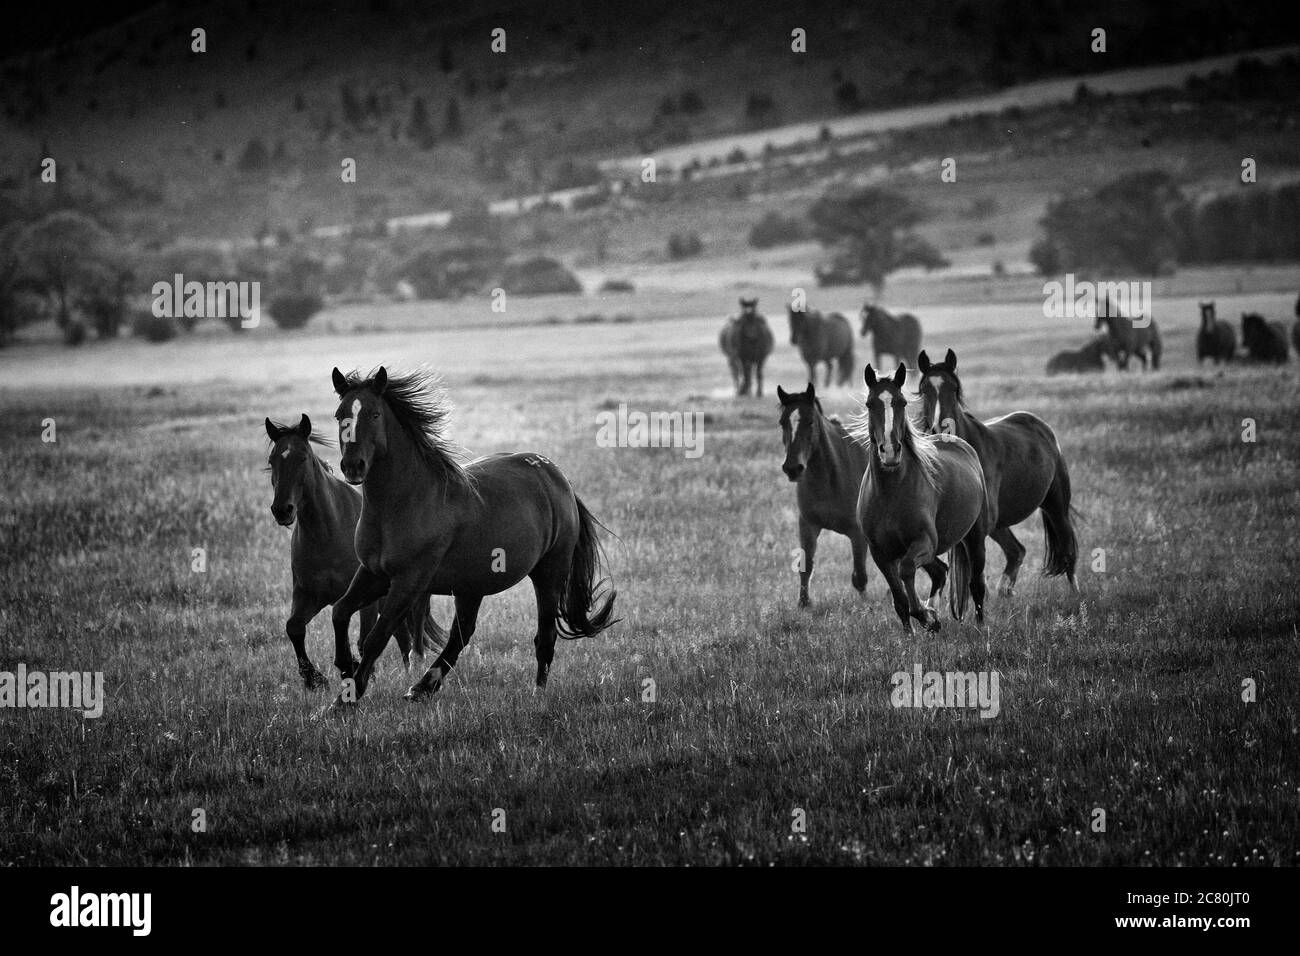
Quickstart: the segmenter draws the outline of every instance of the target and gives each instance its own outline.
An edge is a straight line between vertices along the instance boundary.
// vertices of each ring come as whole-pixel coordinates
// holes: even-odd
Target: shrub
[[[769,211],[750,230],[748,241],[753,248],[764,249],[804,241],[810,237],[811,231],[805,220],[799,218],[787,216],[775,211]]]
[[[545,257],[537,257],[507,264],[500,284],[508,293],[520,295],[565,294],[575,294],[583,291],[580,281],[558,261]]]
[[[167,341],[175,337],[178,333],[177,324],[172,318],[164,316],[157,316],[149,311],[138,313],[133,326],[133,334],[150,342],[159,343]]]
[[[310,319],[325,306],[320,295],[308,291],[300,293],[286,293],[275,296],[268,305],[268,311],[272,319],[280,329],[296,329],[305,326]]]
[[[698,234],[692,232],[688,233],[673,233],[668,240],[667,250],[669,258],[673,260],[678,260],[695,257],[701,255],[703,251],[703,243]]]
[[[606,279],[600,287],[599,292],[620,293],[631,293],[635,291],[635,287],[632,281],[624,279]]]

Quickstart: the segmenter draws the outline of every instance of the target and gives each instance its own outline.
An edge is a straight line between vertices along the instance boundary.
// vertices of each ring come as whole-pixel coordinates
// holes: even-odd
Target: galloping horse
[[[1212,358],[1216,365],[1233,360],[1236,350],[1236,337],[1232,326],[1226,321],[1217,320],[1215,310],[1215,302],[1199,302],[1201,323],[1196,342],[1196,350],[1198,365],[1206,358]]]
[[[1102,309],[1097,307],[1094,330],[1099,331],[1105,329],[1115,349],[1118,367],[1126,371],[1130,356],[1137,355],[1141,360],[1144,371],[1148,366],[1148,355],[1152,370],[1159,370],[1162,345],[1155,317],[1148,316],[1146,326],[1136,326],[1132,318],[1125,316],[1107,295]]]
[[[989,498],[989,535],[1001,546],[1007,561],[998,594],[1012,595],[1026,550],[1010,530],[1040,508],[1042,513],[1046,550],[1045,575],[1065,575],[1076,592],[1077,542],[1071,514],[1071,484],[1067,467],[1053,430],[1038,417],[1022,410],[983,422],[965,408],[961,383],[956,373],[957,355],[949,348],[943,363],[932,363],[923,351],[919,357],[925,428],[933,433],[951,433],[967,441],[978,453]]]
[[[1078,373],[1101,372],[1105,370],[1104,355],[1116,360],[1116,353],[1108,336],[1098,336],[1080,349],[1062,351],[1053,356],[1046,365],[1046,374],[1050,376],[1063,373]]]
[[[358,565],[353,540],[362,505],[362,495],[335,475],[313,451],[311,443],[327,446],[328,442],[312,433],[310,419],[304,413],[298,425],[291,427],[266,419],[265,428],[272,445],[268,461],[274,493],[271,511],[279,525],[291,527],[292,606],[285,628],[297,658],[299,672],[308,690],[323,687],[328,682],[309,660],[304,647],[306,627],[322,608],[334,603],[345,593]],[[427,647],[441,646],[448,636],[429,615],[428,596],[415,606],[396,632],[405,668],[409,669],[411,644],[422,658]],[[379,611],[374,602],[361,609],[361,637],[373,626]],[[336,649],[336,661],[351,660],[346,631]]]
[[[796,498],[799,512],[798,533],[803,559],[800,570],[799,607],[809,606],[808,585],[813,572],[818,539],[823,528],[849,537],[853,559],[852,586],[861,593],[868,583],[865,562],[867,551],[866,540],[858,523],[857,498],[867,464],[867,454],[860,444],[851,439],[843,425],[824,416],[812,382],[804,392],[788,394],[779,385],[777,391],[781,406],[780,424],[786,453],[782,468],[789,480],[797,483]]]
[[[613,624],[614,591],[598,598],[601,555],[597,534],[598,524],[557,466],[540,454],[496,454],[462,465],[442,435],[450,409],[427,373],[390,376],[383,366],[367,378],[333,369],[333,384],[341,400],[336,415],[339,425],[343,476],[353,485],[362,485],[364,502],[356,533],[356,553],[361,563],[345,594],[332,609],[336,635],[346,635],[350,617],[365,605],[386,596],[380,618],[364,639],[361,661],[352,672],[357,701],[363,694],[373,666],[408,607],[425,594],[453,595],[457,612],[446,646],[419,682],[406,693],[407,700],[421,700],[437,692],[473,634],[483,597],[500,593],[529,576],[537,598],[536,686],[546,687],[557,634],[569,638],[593,636]],[[350,703],[344,694],[336,704]]]
[[[1254,313],[1242,314],[1242,342],[1251,360],[1259,362],[1271,362],[1280,364],[1288,361],[1289,355],[1285,328],[1282,323],[1268,322],[1260,315]]]
[[[881,364],[883,354],[890,354],[901,364],[911,363],[915,365],[921,346],[922,330],[919,320],[911,313],[901,313],[896,317],[877,305],[866,303],[862,306],[860,335],[864,337],[870,333],[873,337],[873,345],[876,366]]]
[[[740,298],[741,315],[728,317],[719,335],[720,347],[727,359],[738,396],[748,396],[752,377],[756,382],[756,396],[762,397],[762,372],[764,363],[774,349],[774,337],[765,317],[757,312],[757,298]]]
[[[988,504],[978,455],[970,445],[953,435],[924,436],[918,432],[907,417],[903,391],[907,370],[902,364],[891,378],[877,378],[870,364],[863,373],[867,386],[865,410],[851,434],[866,443],[870,462],[858,499],[859,523],[864,530],[872,557],[887,581],[905,631],[912,633],[911,618],[919,621],[926,630],[937,631],[940,627],[933,604],[946,570],[937,555],[949,551],[954,581],[949,597],[950,613],[959,621],[964,614],[968,591],[975,604],[977,621],[983,622],[986,519]],[[932,588],[929,600],[922,606],[915,591],[915,571],[922,566],[931,574]]]
[[[841,313],[833,312],[826,315],[817,310],[799,311],[788,305],[788,312],[791,335],[791,344],[797,346],[808,369],[810,381],[815,381],[817,364],[824,362],[826,366],[825,386],[830,387],[834,365],[838,364],[837,384],[844,385],[850,381],[854,365],[854,339],[850,323]]]

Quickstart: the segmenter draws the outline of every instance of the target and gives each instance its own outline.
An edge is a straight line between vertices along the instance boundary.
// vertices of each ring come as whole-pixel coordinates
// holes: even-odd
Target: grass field
[[[990,599],[987,627],[947,620],[939,634],[904,637],[874,566],[865,601],[850,589],[847,543],[823,536],[810,610],[796,609],[794,492],[781,473],[775,398],[730,399],[713,317],[639,323],[341,334],[114,344],[73,357],[53,346],[0,355],[0,431],[7,454],[1,523],[0,668],[104,671],[108,698],[101,719],[59,710],[0,710],[0,864],[474,863],[1291,865],[1300,860],[1297,633],[1300,616],[1300,383],[1295,369],[1194,369],[1195,299],[1159,300],[1169,362],[1162,373],[1045,380],[1042,361],[1068,341],[1034,304],[947,306],[924,313],[929,347],[957,349],[971,407],[987,416],[1025,407],[1054,425],[1071,467],[1080,512],[1081,594],[1036,575],[1043,551],[1037,517],[1019,535],[1031,549],[1016,597]],[[325,430],[334,410],[329,367],[437,365],[457,405],[455,437],[474,453],[532,449],[553,458],[617,538],[607,544],[623,622],[600,637],[559,645],[549,691],[533,694],[532,593],[527,585],[485,602],[476,636],[442,694],[427,706],[402,701],[408,679],[392,650],[356,714],[320,716],[329,694],[302,691],[283,627],[289,599],[288,534],[271,520],[262,416],[292,420],[304,410]],[[1000,672],[1001,714],[891,707],[891,674],[924,669]],[[704,450],[598,448],[596,414],[624,402],[636,410],[705,412]],[[780,322],[768,389],[805,382]],[[325,615],[309,628],[309,652],[323,671],[332,657]],[[855,393],[832,389],[827,411],[853,413]],[[1233,316],[1248,300],[1220,296],[1220,314]],[[41,443],[42,419],[56,419],[57,443]],[[207,572],[190,570],[194,547],[207,549]],[[1258,441],[1242,442],[1242,419],[1255,419]],[[1257,702],[1242,702],[1243,678],[1257,682]],[[1106,810],[1106,832],[1091,829],[1095,808]],[[195,809],[206,811],[206,833],[191,829]],[[1004,560],[991,543],[990,584]],[[1105,550],[1105,573],[1092,571],[1095,549]],[[1289,296],[1264,303],[1278,315]],[[655,309],[638,295],[629,310]]]

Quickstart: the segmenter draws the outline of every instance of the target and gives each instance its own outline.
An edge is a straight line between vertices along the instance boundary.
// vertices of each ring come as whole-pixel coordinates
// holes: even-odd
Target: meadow
[[[1195,368],[1195,296],[1156,296],[1168,358],[1162,372],[1045,379],[1045,358],[1090,333],[1041,316],[1041,301],[938,305],[920,312],[932,354],[956,349],[970,406],[985,417],[1024,407],[1053,424],[1070,465],[1080,517],[1080,594],[1038,574],[1043,546],[1036,516],[1017,533],[1030,550],[1016,596],[990,599],[985,627],[947,618],[939,634],[904,635],[873,565],[865,599],[850,589],[848,543],[823,535],[809,610],[796,608],[794,489],[782,474],[775,386],[805,383],[773,291],[765,294],[778,343],[762,400],[731,398],[715,335],[734,294],[724,291],[709,312],[639,294],[607,309],[664,318],[623,323],[494,325],[489,319],[374,331],[333,325],[328,312],[307,332],[185,337],[158,347],[131,340],[71,353],[51,344],[0,353],[0,432],[7,457],[0,520],[0,668],[104,671],[108,703],[98,720],[61,710],[0,710],[0,864],[516,864],[1293,865],[1300,860],[1297,633],[1300,616],[1300,379],[1295,368]],[[288,533],[272,521],[263,419],[310,414],[318,430],[332,430],[331,366],[436,366],[456,403],[455,437],[468,451],[537,450],[560,465],[591,509],[616,535],[605,542],[622,622],[598,638],[560,643],[547,691],[533,690],[533,595],[527,584],[484,603],[477,633],[442,693],[426,706],[403,701],[409,677],[391,649],[356,713],[323,714],[330,693],[302,690],[283,628],[289,601]],[[893,708],[890,676],[920,663],[925,670],[999,671],[1001,713]],[[623,403],[636,410],[704,412],[704,451],[598,447],[597,414]],[[1252,308],[1289,313],[1290,295],[1219,296],[1221,316]],[[856,387],[825,392],[826,411],[853,415],[866,351],[859,342]],[[327,614],[309,627],[308,652],[331,677]],[[56,420],[57,442],[41,442],[43,419]],[[206,549],[207,571],[192,571],[192,548]],[[990,585],[1004,561],[990,541]],[[1244,418],[1255,420],[1257,441],[1243,441]],[[435,598],[434,612],[446,624],[450,602]],[[1243,702],[1243,679],[1255,681],[1255,701]],[[558,306],[530,303],[535,318]]]

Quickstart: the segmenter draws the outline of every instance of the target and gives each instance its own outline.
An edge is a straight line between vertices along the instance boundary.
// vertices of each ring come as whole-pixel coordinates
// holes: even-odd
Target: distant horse
[[[824,362],[826,366],[825,386],[830,387],[834,365],[838,364],[837,384],[844,385],[850,381],[854,365],[854,339],[851,325],[842,313],[834,312],[825,315],[817,310],[797,311],[787,306],[791,335],[791,344],[797,346],[808,369],[810,382],[816,380],[816,364]]]
[[[972,446],[952,435],[923,436],[908,419],[902,387],[906,381],[907,367],[901,364],[892,378],[878,378],[869,364],[863,374],[867,385],[865,409],[851,433],[867,445],[869,465],[858,496],[858,514],[872,557],[889,584],[896,612],[908,634],[912,631],[911,618],[919,621],[926,630],[937,631],[940,627],[933,603],[946,571],[937,556],[948,551],[954,581],[948,600],[951,614],[960,621],[966,609],[967,591],[974,602],[977,621],[983,622],[985,549],[987,499],[979,459]],[[929,600],[923,606],[915,593],[915,570],[923,567],[931,574],[932,588]]]
[[[1143,369],[1147,369],[1149,357],[1151,370],[1159,370],[1162,345],[1156,322],[1153,316],[1146,317],[1146,326],[1137,326],[1133,319],[1124,315],[1108,296],[1104,300],[1104,307],[1097,307],[1094,329],[1098,331],[1105,329],[1114,347],[1119,368],[1126,371],[1130,356],[1136,355],[1141,360]]]
[[[1091,342],[1077,350],[1064,350],[1053,356],[1046,365],[1046,374],[1050,376],[1065,373],[1082,373],[1101,372],[1105,371],[1104,355],[1116,360],[1116,354],[1109,336],[1096,336]]]
[[[727,360],[738,396],[748,396],[751,380],[755,380],[757,397],[762,397],[762,380],[763,364],[774,349],[774,337],[765,317],[757,313],[757,298],[740,298],[741,314],[727,319],[720,333],[719,344]]]
[[[1241,321],[1242,325],[1242,342],[1251,360],[1259,362],[1286,363],[1289,358],[1286,331],[1282,323],[1266,321],[1262,316],[1254,313],[1243,313]]]
[[[881,364],[883,354],[890,354],[901,364],[911,363],[915,365],[921,346],[922,330],[919,320],[911,313],[901,313],[896,317],[877,305],[867,303],[862,306],[860,335],[864,337],[871,333],[873,337],[873,346],[876,366]]]
[[[823,528],[844,535],[850,540],[853,561],[852,586],[861,593],[867,585],[866,559],[867,549],[866,540],[858,523],[857,498],[868,461],[865,449],[850,437],[841,423],[825,417],[811,381],[806,391],[789,395],[779,385],[777,391],[781,406],[780,423],[786,454],[782,469],[791,482],[797,482],[796,499],[799,513],[798,532],[802,558],[800,570],[799,607],[809,606],[808,584],[813,573],[818,539]]]
[[[1294,310],[1297,318],[1291,329],[1291,336],[1292,346],[1300,356],[1300,297],[1298,297]]]
[[[1045,575],[1064,575],[1076,592],[1077,541],[1071,514],[1071,484],[1068,469],[1053,430],[1038,417],[1023,410],[983,422],[965,408],[961,383],[956,373],[957,358],[950,348],[943,363],[932,363],[924,352],[920,355],[921,386],[926,430],[950,433],[961,437],[977,451],[988,492],[990,509],[988,531],[1006,555],[1006,565],[998,593],[1011,596],[1026,550],[1010,529],[1040,509],[1042,514],[1046,550]]]
[[[1216,319],[1215,302],[1199,302],[1201,323],[1196,342],[1196,350],[1198,365],[1206,358],[1212,358],[1216,365],[1233,360],[1236,350],[1236,335],[1230,323]]]
[[[567,638],[594,636],[613,624],[614,591],[598,598],[601,553],[597,535],[599,524],[552,461],[532,453],[496,454],[462,465],[442,434],[450,409],[427,373],[392,375],[382,367],[366,378],[333,370],[333,384],[341,400],[337,411],[344,478],[363,489],[364,505],[356,534],[356,551],[361,563],[345,594],[332,609],[336,635],[346,635],[350,619],[362,606],[385,597],[380,619],[364,638],[361,662],[352,673],[357,701],[362,697],[374,663],[394,632],[403,613],[426,594],[453,595],[457,613],[446,645],[420,681],[407,691],[407,700],[422,700],[437,692],[474,632],[481,601],[530,577],[537,598],[536,685],[545,688],[558,634]],[[344,694],[336,704],[351,703]]]
[[[345,593],[358,565],[353,539],[362,508],[362,495],[339,478],[313,451],[311,443],[327,446],[328,442],[312,433],[309,416],[303,414],[298,425],[291,427],[265,419],[265,428],[272,445],[268,461],[274,493],[271,511],[279,525],[291,527],[292,607],[285,627],[298,661],[299,672],[308,690],[323,687],[328,682],[308,658],[304,648],[306,627],[321,609],[336,602]],[[426,648],[440,646],[448,636],[430,616],[427,596],[396,631],[404,666],[409,670],[411,645],[422,658]],[[378,615],[378,605],[371,603],[361,610],[361,636],[373,626]],[[345,632],[336,650],[336,663],[353,661]]]

